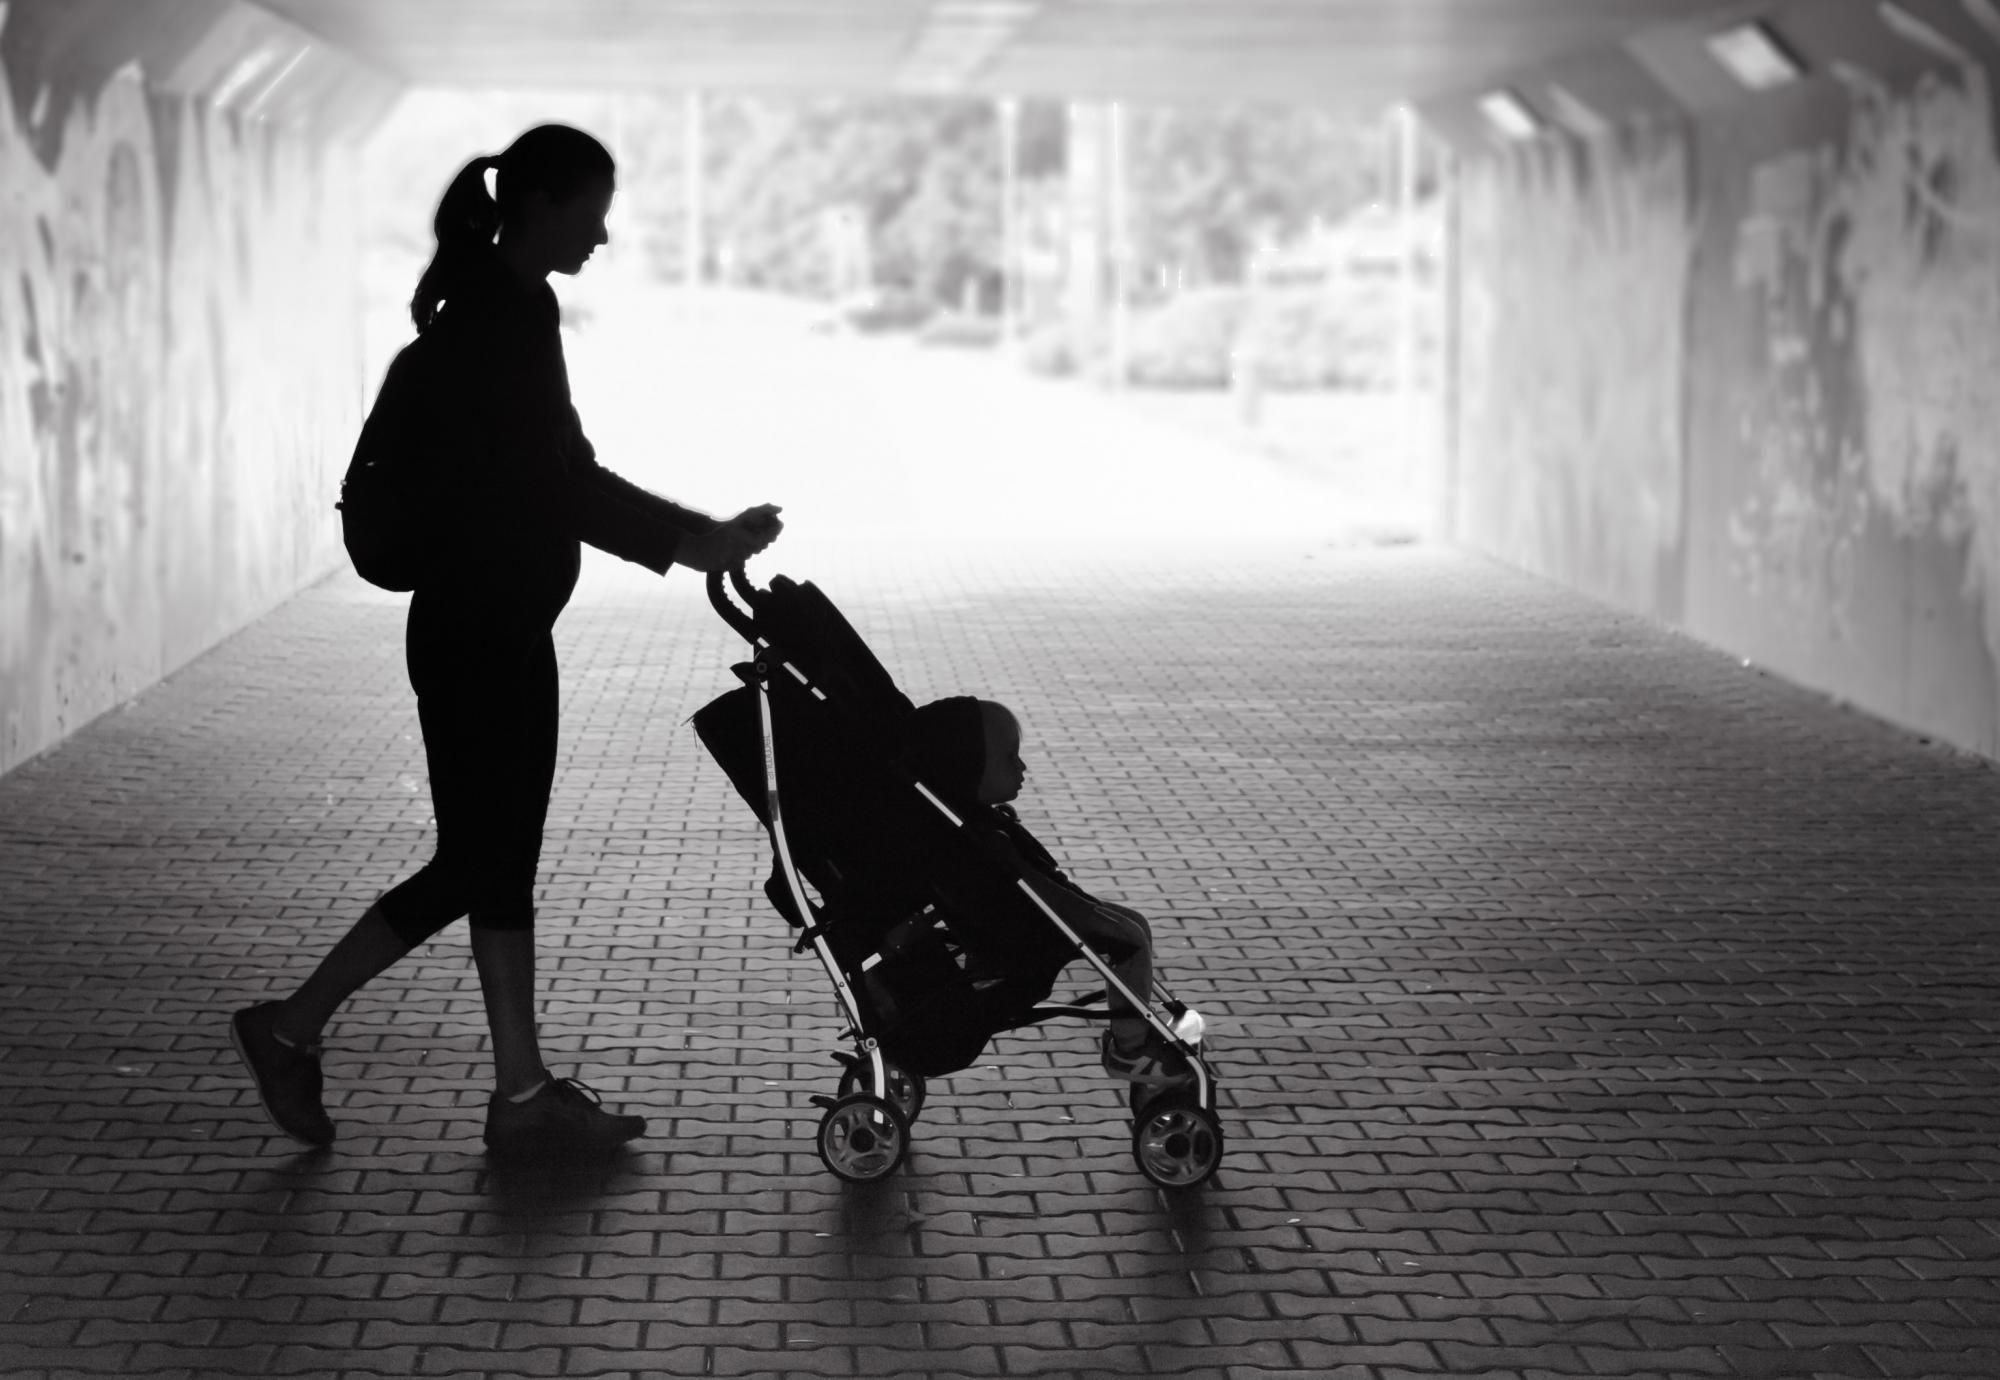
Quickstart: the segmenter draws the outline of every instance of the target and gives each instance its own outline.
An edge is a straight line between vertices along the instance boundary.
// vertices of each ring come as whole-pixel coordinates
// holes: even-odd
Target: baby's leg
[[[1148,921],[1136,911],[1109,903],[1097,902],[1089,907],[1091,914],[1076,926],[1079,934],[1094,949],[1104,950],[1113,974],[1139,1002],[1150,1002],[1152,940]],[[1113,986],[1110,990],[1111,1029],[1115,1042],[1128,1050],[1137,1047],[1148,1028],[1134,1005]]]

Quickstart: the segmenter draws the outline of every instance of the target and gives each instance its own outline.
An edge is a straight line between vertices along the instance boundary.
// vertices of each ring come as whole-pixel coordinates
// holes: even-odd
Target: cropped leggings
[[[463,915],[476,929],[521,930],[533,926],[535,883],[556,758],[559,708],[557,669],[552,638],[547,630],[497,632],[491,620],[465,616],[459,607],[425,599],[421,590],[411,603],[405,649],[425,748],[438,842],[432,861],[378,899],[377,906],[393,933],[414,948]]]

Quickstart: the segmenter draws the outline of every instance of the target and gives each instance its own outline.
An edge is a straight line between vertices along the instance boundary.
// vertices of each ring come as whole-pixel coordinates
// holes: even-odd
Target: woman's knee
[[[534,893],[536,869],[531,858],[489,863],[472,898],[468,923],[475,929],[495,931],[522,931],[532,929],[535,917]]]
[[[391,932],[409,949],[418,948],[459,918],[457,914],[414,914],[393,910],[382,910],[383,915]]]
[[[504,932],[530,931],[534,926],[535,910],[531,899],[476,903],[470,913],[468,924],[475,929]]]
[[[412,949],[425,942],[468,911],[471,904],[470,892],[455,868],[446,859],[435,860],[379,897],[375,907],[392,933]]]
[[[1126,907],[1100,902],[1098,906],[1103,931],[1116,935],[1126,945],[1142,948],[1150,948],[1152,936],[1149,923],[1143,915]]]

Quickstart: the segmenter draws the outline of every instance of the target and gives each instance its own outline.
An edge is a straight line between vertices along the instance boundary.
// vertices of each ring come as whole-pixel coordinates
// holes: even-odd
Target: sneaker
[[[321,1147],[333,1142],[335,1129],[322,1104],[321,1045],[294,1046],[280,1041],[274,1033],[274,1021],[280,1003],[273,1001],[254,1005],[235,1012],[231,1021],[232,1042],[254,1080],[261,1105],[272,1123],[281,1131],[308,1146]]]
[[[1105,1071],[1112,1076],[1148,1086],[1165,1086],[1185,1081],[1191,1076],[1185,1056],[1150,1033],[1136,1051],[1127,1052],[1118,1047],[1109,1029],[1104,1032],[1101,1048],[1101,1063]]]
[[[496,1091],[490,1100],[484,1136],[485,1145],[495,1154],[527,1157],[568,1152],[599,1153],[613,1150],[644,1133],[648,1125],[643,1117],[615,1114],[602,1109],[600,1095],[578,1080],[550,1078],[534,1096],[517,1103]]]

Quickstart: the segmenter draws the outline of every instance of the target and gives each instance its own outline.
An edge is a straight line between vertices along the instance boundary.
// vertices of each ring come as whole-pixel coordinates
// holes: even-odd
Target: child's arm
[[[1020,823],[1012,811],[1003,807],[995,810],[1000,827],[990,832],[990,852],[996,859],[1014,868],[1029,872],[1038,879],[1049,882],[1087,900],[1095,900],[1063,872],[1048,849]]]

